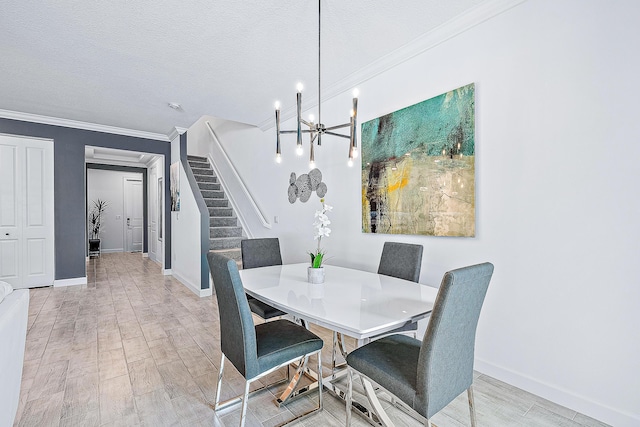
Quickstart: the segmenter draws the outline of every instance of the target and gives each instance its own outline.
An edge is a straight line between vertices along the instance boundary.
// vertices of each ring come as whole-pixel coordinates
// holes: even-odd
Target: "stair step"
[[[237,218],[234,216],[228,216],[220,217],[210,216],[210,226],[213,227],[226,227],[237,226]]]
[[[202,156],[188,155],[187,156],[187,160],[191,160],[198,161],[206,162],[207,160],[207,158]]]
[[[238,237],[242,237],[242,228],[237,226],[233,226],[229,227],[210,227],[210,238]]]
[[[205,199],[224,199],[225,195],[224,191],[218,190],[204,190],[200,189],[202,194]]]
[[[206,182],[197,182],[198,186],[199,187],[201,191],[217,191],[221,190],[221,186],[220,183]]]
[[[197,183],[217,183],[218,181],[216,176],[210,175],[199,175],[194,173],[194,177],[195,177]]]
[[[210,207],[209,209],[209,213],[210,217],[229,217],[233,216],[233,209],[229,207]]]
[[[192,168],[192,171],[194,175],[202,176],[205,175],[209,175],[213,176],[214,174],[212,169],[208,168]]]
[[[202,162],[190,161],[188,162],[191,168],[207,169],[211,167],[210,166],[208,163]]]
[[[235,260],[237,263],[241,263],[242,259],[241,255],[241,251],[238,247],[238,249],[226,249],[214,250],[210,250],[210,252],[214,252],[227,257],[228,258]]]
[[[207,207],[228,207],[228,203],[229,203],[228,199],[220,198],[204,198]]]
[[[239,248],[242,237],[226,237],[222,238],[210,238],[210,249],[232,249]]]

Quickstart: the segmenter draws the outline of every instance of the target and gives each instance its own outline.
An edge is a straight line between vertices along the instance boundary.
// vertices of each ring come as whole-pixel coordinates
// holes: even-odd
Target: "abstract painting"
[[[475,237],[475,88],[473,83],[364,123],[361,128],[362,153],[362,229],[366,233]]]
[[[180,170],[180,162],[175,162],[170,165],[170,187],[171,207],[171,211],[180,211],[180,186],[179,182]]]

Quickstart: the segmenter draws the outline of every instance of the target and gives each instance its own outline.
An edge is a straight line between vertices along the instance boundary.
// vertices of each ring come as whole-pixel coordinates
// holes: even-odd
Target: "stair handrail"
[[[252,207],[256,213],[263,226],[268,229],[272,229],[272,224],[267,221],[266,217],[257,203],[238,172],[234,164],[219,140],[209,121],[205,121],[207,127],[212,138],[227,164],[228,164],[233,174],[234,178],[238,181],[243,192],[249,201]],[[237,216],[242,218],[243,225],[247,233],[250,234],[250,231],[246,225],[246,221],[244,218],[244,214],[238,208],[234,198],[230,191],[228,191],[229,188],[221,174],[219,173],[220,169],[213,155],[208,156],[217,171],[218,178],[219,178],[223,187],[227,189],[225,192],[230,201],[233,206]]]

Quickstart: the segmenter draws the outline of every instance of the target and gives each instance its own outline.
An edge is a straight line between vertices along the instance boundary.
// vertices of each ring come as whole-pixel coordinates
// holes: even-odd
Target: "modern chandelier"
[[[277,139],[276,140],[276,162],[281,163],[281,149],[280,134],[297,134],[297,147],[296,152],[299,157],[303,154],[302,141],[302,134],[307,132],[310,136],[310,168],[315,167],[314,148],[314,143],[321,147],[322,141],[322,135],[325,134],[349,139],[348,165],[353,166],[353,159],[358,156],[356,132],[358,89],[353,90],[353,96],[350,122],[339,125],[327,127],[321,122],[321,8],[321,0],[318,0],[318,119],[316,123],[314,116],[310,115],[308,121],[302,118],[302,96],[303,84],[297,83],[297,130],[280,130],[280,103],[276,101],[275,106],[276,128]],[[349,134],[347,135],[335,132],[335,130],[349,127]]]

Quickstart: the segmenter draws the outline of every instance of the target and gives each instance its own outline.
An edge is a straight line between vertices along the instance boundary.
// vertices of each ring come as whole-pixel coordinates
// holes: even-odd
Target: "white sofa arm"
[[[29,290],[25,289],[12,291],[0,304],[0,385],[0,426],[12,426],[14,421],[19,403],[22,374],[28,319],[29,297]]]

